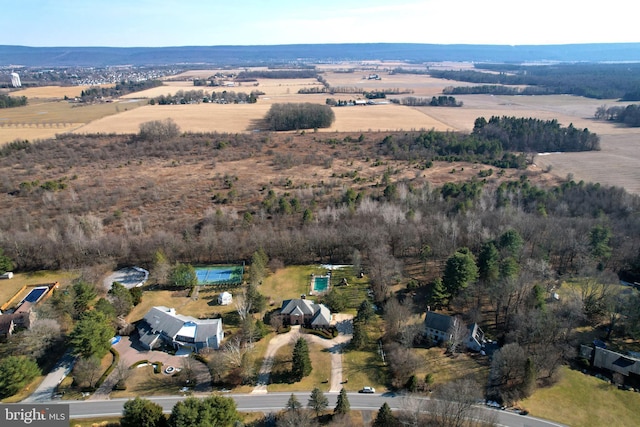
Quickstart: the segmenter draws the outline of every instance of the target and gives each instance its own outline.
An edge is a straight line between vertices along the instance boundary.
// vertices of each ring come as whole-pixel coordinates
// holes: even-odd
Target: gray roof
[[[283,301],[281,310],[281,314],[299,314],[298,310],[305,315],[313,315],[315,312],[314,304],[312,301],[304,299],[291,299]]]
[[[311,324],[315,326],[329,326],[331,319],[331,314],[329,309],[323,304],[318,304],[306,299],[291,299],[283,301],[280,313],[287,315],[299,315],[312,316],[311,320]]]
[[[330,310],[322,304],[318,304],[318,309],[312,319],[311,324],[315,326],[327,326],[330,324],[331,318]]]
[[[195,342],[206,342],[211,336],[215,336],[222,328],[222,323],[221,319],[197,319],[193,317],[178,314],[172,309],[162,306],[151,307],[148,313],[144,316],[144,320],[149,326],[149,330],[144,332],[153,334],[163,332],[170,337],[174,338],[187,322],[194,323],[196,327]],[[143,339],[142,333],[140,338]]]
[[[630,372],[640,376],[640,359],[618,353],[598,347],[595,348],[594,362],[594,366],[607,369],[628,376]]]
[[[425,327],[437,330],[445,333],[449,331],[454,320],[454,318],[450,316],[433,312],[434,311],[427,311],[424,323]]]

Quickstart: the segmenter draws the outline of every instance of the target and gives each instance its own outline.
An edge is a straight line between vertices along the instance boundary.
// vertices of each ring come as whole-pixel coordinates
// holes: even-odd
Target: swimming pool
[[[329,286],[329,276],[316,276],[314,277],[313,286],[313,291],[319,293],[327,291],[327,290]]]
[[[24,302],[36,303],[49,289],[49,288],[45,286],[46,287],[37,287],[31,290],[28,295],[27,295],[23,301]]]

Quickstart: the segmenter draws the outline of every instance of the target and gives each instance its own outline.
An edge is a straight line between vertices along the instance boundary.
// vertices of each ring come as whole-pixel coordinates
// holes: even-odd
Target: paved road
[[[259,395],[251,394],[229,394],[236,402],[238,410],[244,412],[262,412],[267,413],[276,412],[284,408],[291,393],[268,393]],[[128,399],[113,399],[102,401],[80,401],[58,402],[70,404],[70,412],[71,418],[86,418],[116,416],[121,416],[123,405]],[[380,407],[386,401],[392,409],[399,409],[401,405],[401,398],[390,394],[370,394],[348,393],[351,409],[377,411]],[[498,425],[512,427],[557,427],[562,425],[528,416],[523,416],[506,411],[487,409],[482,409],[496,414]],[[173,406],[185,397],[169,396],[165,397],[149,397],[148,399],[162,406],[165,412],[170,412]],[[329,408],[335,407],[338,393],[325,393],[329,401]],[[294,393],[300,402],[306,406],[310,393]]]
[[[30,396],[22,401],[26,403],[32,403],[47,402],[51,400],[53,394],[60,383],[70,372],[73,367],[76,358],[67,352],[56,364],[50,373],[46,376],[42,382]]]

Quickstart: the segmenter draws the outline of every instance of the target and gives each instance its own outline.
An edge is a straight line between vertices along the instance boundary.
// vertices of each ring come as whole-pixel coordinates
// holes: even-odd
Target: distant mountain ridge
[[[75,66],[154,65],[185,64],[237,65],[256,65],[269,63],[303,61],[308,62],[378,60],[400,60],[414,62],[462,61],[485,62],[525,62],[548,61],[571,62],[640,62],[640,43],[569,44],[563,45],[456,45],[396,43],[372,43],[367,44],[306,44],[247,46],[204,46],[158,47],[39,47],[0,45],[0,66],[64,67]]]

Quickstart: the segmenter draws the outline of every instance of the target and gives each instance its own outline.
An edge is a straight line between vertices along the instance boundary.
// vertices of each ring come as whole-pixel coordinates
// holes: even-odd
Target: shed
[[[221,305],[228,305],[232,303],[232,294],[226,291],[224,291],[218,295],[218,304]]]

